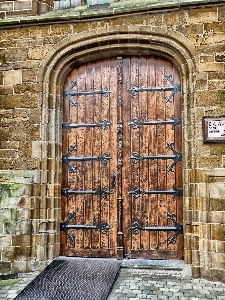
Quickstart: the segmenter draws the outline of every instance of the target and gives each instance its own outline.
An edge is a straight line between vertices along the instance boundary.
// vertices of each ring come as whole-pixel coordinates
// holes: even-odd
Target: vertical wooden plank
[[[132,223],[131,215],[132,201],[132,195],[129,195],[129,191],[133,190],[133,183],[131,180],[132,172],[131,163],[129,159],[131,152],[131,130],[128,124],[127,120],[131,120],[131,112],[130,114],[132,97],[130,92],[128,90],[131,86],[131,79],[130,75],[131,71],[130,66],[130,58],[123,58],[123,69],[122,80],[123,84],[122,89],[123,99],[122,97],[123,105],[123,114],[122,118],[123,132],[123,155],[122,178],[122,183],[123,191],[122,193],[124,198],[123,203],[123,222],[124,244],[124,255],[130,254],[132,233],[129,228]]]
[[[77,175],[76,171],[72,173],[70,172],[70,168],[68,168],[68,182],[67,187],[73,189],[75,189],[77,179],[76,175]],[[69,139],[67,153],[71,150],[71,147],[76,146],[77,141],[77,137],[76,130],[72,129],[69,134]],[[74,213],[76,212],[75,205],[75,196],[71,195],[68,199],[67,201],[68,205],[68,213]],[[70,120],[73,122],[77,122],[77,106],[73,105],[70,101]],[[78,70],[74,70],[71,72],[70,83],[70,87],[72,87],[73,83],[77,80],[78,72]],[[76,242],[76,238],[75,237],[75,241],[68,239],[68,248],[67,255],[75,246]],[[76,237],[76,230],[70,229],[69,232],[72,236]],[[77,100],[77,97],[72,96],[71,99],[75,104]],[[74,91],[78,88],[75,86],[71,89]],[[76,156],[76,152],[73,151],[71,154]],[[76,167],[76,164],[72,163],[72,165]],[[73,221],[74,223],[74,220],[70,221],[72,222]]]
[[[92,204],[94,200],[93,195],[88,194],[83,198],[85,199],[84,204],[85,205],[84,209],[85,219],[84,224],[89,225],[93,225],[93,217]],[[91,127],[85,127],[85,156],[93,156],[92,147],[92,141],[93,131],[97,129]],[[85,102],[85,123],[88,124],[94,123],[93,117],[94,113],[94,106],[91,97],[88,97]],[[85,164],[86,167],[85,172],[85,179],[86,187],[85,185],[86,190],[93,190],[92,181],[92,168],[94,162],[88,160]],[[93,63],[88,63],[86,67],[86,90],[89,91],[93,89]],[[92,230],[84,230],[84,249],[91,249],[92,239],[91,240],[92,234]]]
[[[167,223],[167,196],[163,194],[158,196],[158,205],[159,215],[158,226],[165,226]],[[166,165],[166,161],[159,159],[158,162],[158,190],[166,190],[166,171],[167,173]],[[164,155],[166,151],[166,147],[165,126],[163,125],[157,125],[158,133],[158,137],[157,135],[158,144],[157,155]],[[159,92],[157,102],[157,116],[159,120],[165,120],[165,96],[163,92]],[[158,58],[157,63],[156,86],[164,86],[164,75],[165,71],[164,66],[164,61]],[[166,250],[167,244],[167,233],[163,231],[159,231],[159,250]]]
[[[108,177],[109,175],[108,182],[108,189],[113,193],[109,195],[108,211],[109,217],[109,222],[111,229],[109,232],[109,249],[112,249],[113,255],[115,257],[117,253],[116,251],[117,245],[117,228],[118,224],[117,207],[117,190],[118,184],[117,162],[118,164],[117,157],[117,150],[116,152],[117,146],[117,59],[115,58],[108,62],[109,65],[108,70],[107,79],[109,86],[108,86],[111,92],[108,99],[108,109],[107,120],[110,120],[111,125],[107,131],[108,137],[108,151],[111,159],[108,165],[109,170]],[[115,175],[115,187],[112,186],[111,176],[114,171]]]
[[[116,183],[117,205],[117,216],[118,220],[117,229],[117,259],[123,259],[124,255],[124,231],[125,229],[123,225],[124,222],[123,215],[125,213],[123,210],[123,205],[127,199],[126,195],[123,191],[123,156],[124,152],[123,137],[123,97],[123,61],[122,57],[117,57],[116,68],[117,66],[117,71],[116,75],[117,80],[116,87],[116,92],[117,102],[116,100],[117,108],[117,115],[116,119],[117,123],[116,125],[117,145],[117,170],[116,174],[117,178]]]
[[[155,159],[149,162],[149,187],[148,185],[149,190],[158,190],[158,169],[157,167],[158,163]],[[154,91],[149,94],[148,101],[148,120],[151,121],[158,120],[157,111],[157,93]],[[149,226],[157,226],[158,222],[158,197],[155,193],[150,196],[150,221]],[[148,145],[149,150],[149,154],[156,154],[157,146],[157,125],[148,125],[149,144]],[[148,58],[148,86],[152,87],[156,86],[156,63],[155,59]],[[158,232],[150,232],[150,250],[158,250]]]
[[[139,61],[137,57],[131,57],[130,62],[130,76],[131,84],[139,85]],[[140,217],[141,205],[144,196],[140,195],[137,199],[132,198],[132,206],[131,225],[135,222],[140,222]],[[129,156],[130,155],[135,152],[140,153],[141,149],[140,148],[140,127],[136,130],[131,130],[131,148],[129,152]],[[140,120],[140,105],[139,101],[140,93],[131,97],[131,104],[130,119],[136,117]],[[134,186],[140,188],[140,162],[134,164],[130,161],[132,168],[131,179],[132,177],[132,190]],[[140,248],[141,233],[136,235],[132,233],[132,250],[139,250]]]
[[[100,224],[101,220],[101,195],[94,195],[93,198],[93,203],[92,207],[93,215],[93,225]],[[96,94],[91,96],[90,97],[90,101],[89,105],[92,103],[94,110],[94,123],[98,123],[102,118],[101,111],[101,95]],[[101,143],[102,141],[101,134],[98,127],[93,130],[92,145],[92,156],[101,156]],[[93,67],[92,90],[101,90],[101,62],[97,62],[91,66]],[[100,161],[96,161],[92,163],[92,170],[93,177],[92,186],[92,190],[101,190],[100,165]],[[100,232],[96,230],[92,230],[92,250],[100,249],[101,245],[100,244]]]
[[[176,210],[176,202],[171,195],[167,195],[167,213],[173,214],[177,215]],[[175,185],[175,176],[176,170],[174,166],[173,171],[167,168],[167,189],[172,189],[173,185]],[[176,147],[174,141],[175,136],[174,135],[174,130],[173,130],[171,125],[165,125],[166,133],[166,141],[170,142],[175,149],[176,149]],[[171,102],[166,102],[166,112],[165,119],[169,120],[173,115],[174,117],[174,97],[172,97]],[[173,67],[171,63],[167,62],[165,62],[165,75],[171,75],[172,80],[174,80]],[[168,247],[168,251],[176,253],[177,249],[177,244],[169,244],[167,241]],[[173,236],[174,232],[173,233],[172,231],[167,233],[167,239],[172,236]],[[166,154],[170,155],[173,154],[172,150],[168,149],[167,148]],[[170,166],[173,162],[173,160],[167,160],[167,166]],[[172,221],[168,220],[168,226],[173,226],[173,225]],[[169,82],[165,82],[165,86],[169,86],[172,84]],[[168,96],[170,95],[168,92]]]
[[[74,146],[76,142],[76,131],[72,130],[68,132],[68,138],[67,149],[64,154],[67,154],[71,148],[70,146]],[[75,180],[76,173],[71,173],[69,167],[67,167],[67,172],[68,178],[67,176],[68,182],[67,180],[66,188],[73,188],[75,184],[76,178]],[[67,219],[69,215],[70,214],[74,212],[75,212],[75,197],[71,195],[72,196],[67,198]],[[67,100],[69,104],[69,118],[68,123],[71,119],[72,123],[74,120],[74,115],[76,119],[77,110],[76,106],[73,106],[71,102],[70,103],[68,99]],[[72,88],[73,83],[77,78],[77,71],[75,70],[71,72],[71,76],[69,78],[69,88],[73,90],[77,88],[76,87]],[[68,243],[67,248],[67,255],[71,249],[74,248],[75,243],[76,242],[68,238],[67,239]],[[70,229],[68,233],[75,237],[75,230]],[[75,102],[77,100],[75,96],[70,99]],[[76,153],[72,152],[72,156]]]
[[[67,202],[67,198],[66,196],[62,196],[61,201],[61,222],[65,222],[67,218],[68,212]],[[64,96],[63,101],[63,124],[64,124],[68,123],[70,118],[69,115],[69,101]],[[62,154],[66,154],[68,151],[68,144],[69,134],[67,129],[63,129],[62,132]],[[60,252],[61,256],[66,254],[67,242],[67,234],[61,231],[60,234]],[[66,189],[68,184],[68,168],[66,164],[62,164],[62,175],[63,173],[62,180],[62,189]],[[64,90],[65,90],[69,89],[70,85],[70,74],[69,74],[65,82],[64,86]]]
[[[102,188],[105,187],[110,191],[110,167],[111,163],[110,161],[106,164],[100,163],[100,168],[101,184]],[[110,63],[109,60],[102,61],[101,76],[101,90],[103,90],[106,86],[109,90]],[[108,224],[112,223],[110,222],[109,209],[110,195],[108,195],[106,199],[102,197],[101,202],[101,222],[107,222]],[[111,131],[109,130],[102,130],[101,133],[102,138],[101,149],[101,155],[106,153],[110,156],[112,156],[110,145],[109,132]],[[102,102],[101,107],[101,120],[109,119],[109,108],[110,110],[109,101],[109,96],[107,97],[102,96],[101,99]],[[101,249],[109,249],[109,233],[106,234],[101,234]]]
[[[150,195],[143,195],[141,201],[140,210],[138,214],[138,223],[144,226],[149,226],[149,203]],[[148,76],[148,64],[148,60],[143,57],[139,57],[138,62],[138,67],[139,79],[138,86],[144,88],[148,86],[147,78]],[[140,179],[140,190],[149,190],[148,178],[149,166],[152,162],[148,160],[141,160],[139,165],[140,165],[139,175]],[[150,98],[150,92],[143,92],[139,94],[139,121],[147,121],[147,116],[148,102]],[[140,155],[146,156],[149,155],[148,142],[149,144],[148,126],[139,126],[140,138],[140,142],[139,140],[140,146]],[[141,231],[140,234],[141,239],[140,244],[140,249],[149,250],[150,245],[149,244],[149,237],[150,231]]]
[[[85,224],[85,213],[84,211],[85,195],[80,194],[75,196],[75,209],[76,217],[75,222],[78,224]],[[76,149],[77,147],[76,155],[82,157],[86,156],[85,139],[85,128],[81,127],[76,129]],[[75,189],[78,190],[86,190],[86,183],[85,179],[86,171],[86,162],[77,162],[77,183]],[[79,95],[77,101],[78,101],[77,110],[77,123],[80,124],[85,123],[85,103],[87,100],[87,96],[83,95]],[[78,84],[77,91],[86,91],[86,76],[89,76],[86,73],[86,65],[80,67],[77,78],[77,86]],[[83,241],[84,237],[83,230],[76,230],[76,240],[75,249],[78,251],[84,247]]]

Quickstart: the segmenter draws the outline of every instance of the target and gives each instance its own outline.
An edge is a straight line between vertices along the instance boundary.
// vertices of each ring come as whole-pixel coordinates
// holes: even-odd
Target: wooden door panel
[[[135,188],[142,192],[137,196],[130,194],[128,202],[129,208],[131,215],[127,216],[127,222],[124,222],[124,237],[131,240],[125,243],[125,253],[131,254],[133,258],[140,257],[169,258],[182,257],[178,255],[177,244],[170,244],[169,238],[174,235],[174,231],[165,231],[161,228],[165,226],[173,227],[173,220],[168,219],[169,213],[174,217],[176,222],[178,214],[182,215],[182,211],[177,212],[177,200],[174,200],[172,194],[167,194],[167,190],[172,191],[174,187],[180,186],[180,182],[175,182],[178,165],[175,164],[172,169],[173,159],[147,159],[146,156],[160,156],[173,154],[173,149],[181,151],[175,141],[175,131],[170,124],[160,124],[160,121],[170,120],[175,114],[175,97],[171,97],[171,91],[154,91],[150,89],[147,91],[141,90],[131,95],[127,92],[125,97],[130,103],[125,104],[126,110],[130,106],[130,120],[138,120],[143,122],[150,121],[159,121],[158,125],[144,125],[137,128],[132,127],[128,128],[126,134],[128,138],[124,137],[127,141],[128,148],[126,149],[130,156],[138,156],[143,158],[135,162],[130,161],[131,169],[131,181],[124,191],[124,195],[128,194]],[[162,87],[171,85],[171,80],[179,79],[175,70],[171,64],[163,60],[147,59],[140,58],[135,60],[135,58],[130,60],[131,77],[127,84],[126,90],[132,92],[132,85],[139,89],[149,87]],[[146,229],[134,230],[132,234],[129,234],[130,229],[135,223]],[[165,79],[165,75],[170,75],[168,83]],[[176,118],[180,112],[180,103],[179,110],[176,106],[177,113]],[[157,195],[158,191],[166,191]],[[155,190],[156,194],[150,194]],[[153,226],[156,230],[150,230]],[[126,156],[123,160],[127,161]],[[178,138],[181,139],[181,133]]]
[[[70,73],[65,84],[64,91],[65,89],[64,107],[67,114],[69,109],[69,117],[65,118],[64,122],[71,122],[72,127],[64,129],[63,136],[63,140],[66,145],[63,149],[64,164],[63,169],[66,180],[63,186],[62,206],[65,212],[62,216],[61,228],[68,228],[62,232],[63,242],[62,248],[65,255],[86,256],[100,256],[112,257],[116,255],[116,227],[115,216],[117,215],[115,193],[110,190],[111,178],[110,174],[116,165],[116,152],[111,150],[111,143],[115,148],[116,138],[116,123],[112,123],[116,116],[111,117],[111,114],[115,114],[116,108],[112,93],[102,93],[106,87],[110,89],[110,82],[111,66],[109,61],[92,64],[88,64]],[[108,126],[98,126],[105,123]],[[67,155],[67,160],[65,163],[65,155]],[[65,231],[67,234],[67,240],[65,237]],[[115,65],[113,68],[115,73]]]
[[[180,79],[179,74],[172,64],[162,59],[151,57],[128,57],[126,58],[114,58],[86,64],[72,71],[66,79],[64,88],[63,147],[63,177],[61,239],[62,255],[74,255],[104,257],[126,256],[159,259],[182,258],[183,252],[183,242],[182,235],[174,236],[175,229],[182,223],[182,195],[181,126],[180,122],[181,116],[179,83]],[[95,125],[105,123],[105,127]],[[71,127],[64,127],[69,122]],[[75,223],[79,228],[72,227]],[[81,124],[77,127],[71,124]]]

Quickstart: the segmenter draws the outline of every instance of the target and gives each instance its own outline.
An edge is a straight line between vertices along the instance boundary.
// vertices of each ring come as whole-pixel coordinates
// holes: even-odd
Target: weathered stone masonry
[[[129,2],[112,3],[110,8],[106,10],[91,11],[84,7],[58,12],[53,11],[36,17],[16,18],[4,13],[5,20],[0,21],[0,113],[1,117],[0,150],[0,273],[35,270],[44,268],[48,262],[59,255],[60,246],[59,233],[61,185],[61,134],[62,90],[64,79],[72,68],[83,63],[105,57],[128,55],[153,55],[165,57],[173,62],[179,70],[182,79],[183,143],[184,221],[185,258],[186,263],[192,264],[193,276],[225,281],[225,151],[224,144],[204,144],[202,140],[202,117],[225,115],[224,97],[225,77],[224,69],[225,57],[225,1],[198,1],[198,3],[185,2],[181,5],[169,4],[161,5],[157,2],[145,1],[149,6],[145,5],[141,7],[129,6]]]

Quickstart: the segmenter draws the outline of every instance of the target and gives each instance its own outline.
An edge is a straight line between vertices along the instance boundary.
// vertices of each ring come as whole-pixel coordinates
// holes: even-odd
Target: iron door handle
[[[112,172],[111,177],[111,189],[114,189],[115,187],[115,183],[116,177],[115,172]]]

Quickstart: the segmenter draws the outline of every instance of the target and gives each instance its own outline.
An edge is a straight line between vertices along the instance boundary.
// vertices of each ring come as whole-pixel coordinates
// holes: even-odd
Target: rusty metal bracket
[[[173,190],[141,190],[137,188],[139,187],[135,187],[134,186],[133,191],[129,191],[129,194],[133,195],[134,199],[140,198],[139,197],[139,195],[152,194],[169,194],[173,195],[173,200],[175,200],[177,196],[182,196],[183,194],[183,190],[178,189],[174,186],[173,185]]]
[[[166,142],[167,146],[166,145],[166,149],[169,149],[173,151],[173,154],[171,155],[154,155],[140,156],[138,152],[133,152],[129,159],[131,159],[133,163],[134,164],[138,163],[141,160],[147,159],[152,160],[163,160],[172,159],[173,161],[173,163],[169,166],[167,166],[167,171],[170,172],[174,172],[173,168],[176,163],[182,160],[182,155],[181,153],[176,151],[173,147],[173,143]]]
[[[69,89],[65,90],[63,95],[64,97],[64,98],[68,99],[71,104],[72,107],[76,107],[78,103],[78,102],[76,99],[75,101],[71,98],[74,96],[80,96],[85,95],[83,96],[90,95],[103,95],[106,99],[108,96],[110,92],[111,94],[111,91],[106,87],[102,90],[98,90],[80,91],[75,91],[71,90],[76,86],[76,87],[78,86],[77,81],[72,81],[70,86]]]
[[[94,225],[75,224],[71,224],[70,222],[73,218],[75,221],[75,212],[71,212],[73,213],[68,213],[68,216],[65,222],[60,223],[60,231],[61,231],[65,232],[68,238],[68,240],[74,242],[75,238],[75,235],[70,233],[69,232],[70,229],[81,230],[88,230],[93,229],[100,230],[102,234],[106,234],[109,230],[111,227],[106,223],[108,222],[102,222],[98,224]]]
[[[86,194],[99,195],[103,198],[106,199],[108,195],[112,193],[111,191],[107,190],[106,186],[101,189],[97,190],[70,190],[69,186],[67,189],[63,189],[62,191],[62,195],[65,196],[67,196],[67,199],[70,200],[70,195],[76,195],[81,194],[85,195]]]
[[[174,130],[176,126],[181,124],[181,119],[177,119],[173,117],[172,115],[170,120],[161,120],[143,121],[139,121],[138,118],[134,118],[130,121],[127,123],[132,126],[133,129],[136,129],[140,127],[140,126],[147,125],[165,125],[170,124],[172,125],[172,129]]]
[[[65,129],[66,129],[70,132],[71,132],[71,128],[76,128],[85,127],[89,128],[90,127],[102,127],[102,130],[107,130],[110,125],[111,127],[111,123],[109,122],[105,119],[100,122],[95,124],[96,123],[89,123],[89,124],[87,123],[73,124],[71,120],[68,123],[62,124],[62,128]]]
[[[71,165],[70,161],[71,162],[75,162],[88,161],[95,161],[93,160],[99,161],[103,164],[107,164],[108,160],[112,159],[111,158],[107,153],[103,153],[102,156],[86,156],[82,157],[78,156],[71,156],[71,152],[69,151],[68,153],[63,155],[62,158],[62,162],[67,164],[67,165],[69,168],[69,172],[72,173],[76,171],[76,166]]]
[[[172,237],[168,237],[168,239],[167,239],[169,244],[174,244],[176,243],[176,239],[178,235],[183,233],[183,225],[179,224],[174,218],[174,214],[167,213],[167,219],[172,221],[174,224],[174,226],[143,226],[138,223],[139,222],[134,222],[132,226],[129,227],[129,229],[131,229],[135,235],[139,234],[140,231],[146,231],[144,230],[151,231],[166,231],[164,232],[170,231],[174,231],[174,235]]]
[[[176,93],[181,91],[181,85],[179,84],[174,83],[174,82],[172,79],[172,75],[166,75],[165,73],[164,78],[164,82],[168,81],[169,82],[171,83],[171,86],[159,86],[153,87],[139,88],[137,84],[133,84],[130,89],[127,90],[130,91],[133,97],[137,95],[138,95],[139,92],[151,91],[149,92],[158,91],[171,91],[171,93],[169,96],[165,96],[166,103],[167,102],[172,102],[172,98]]]

